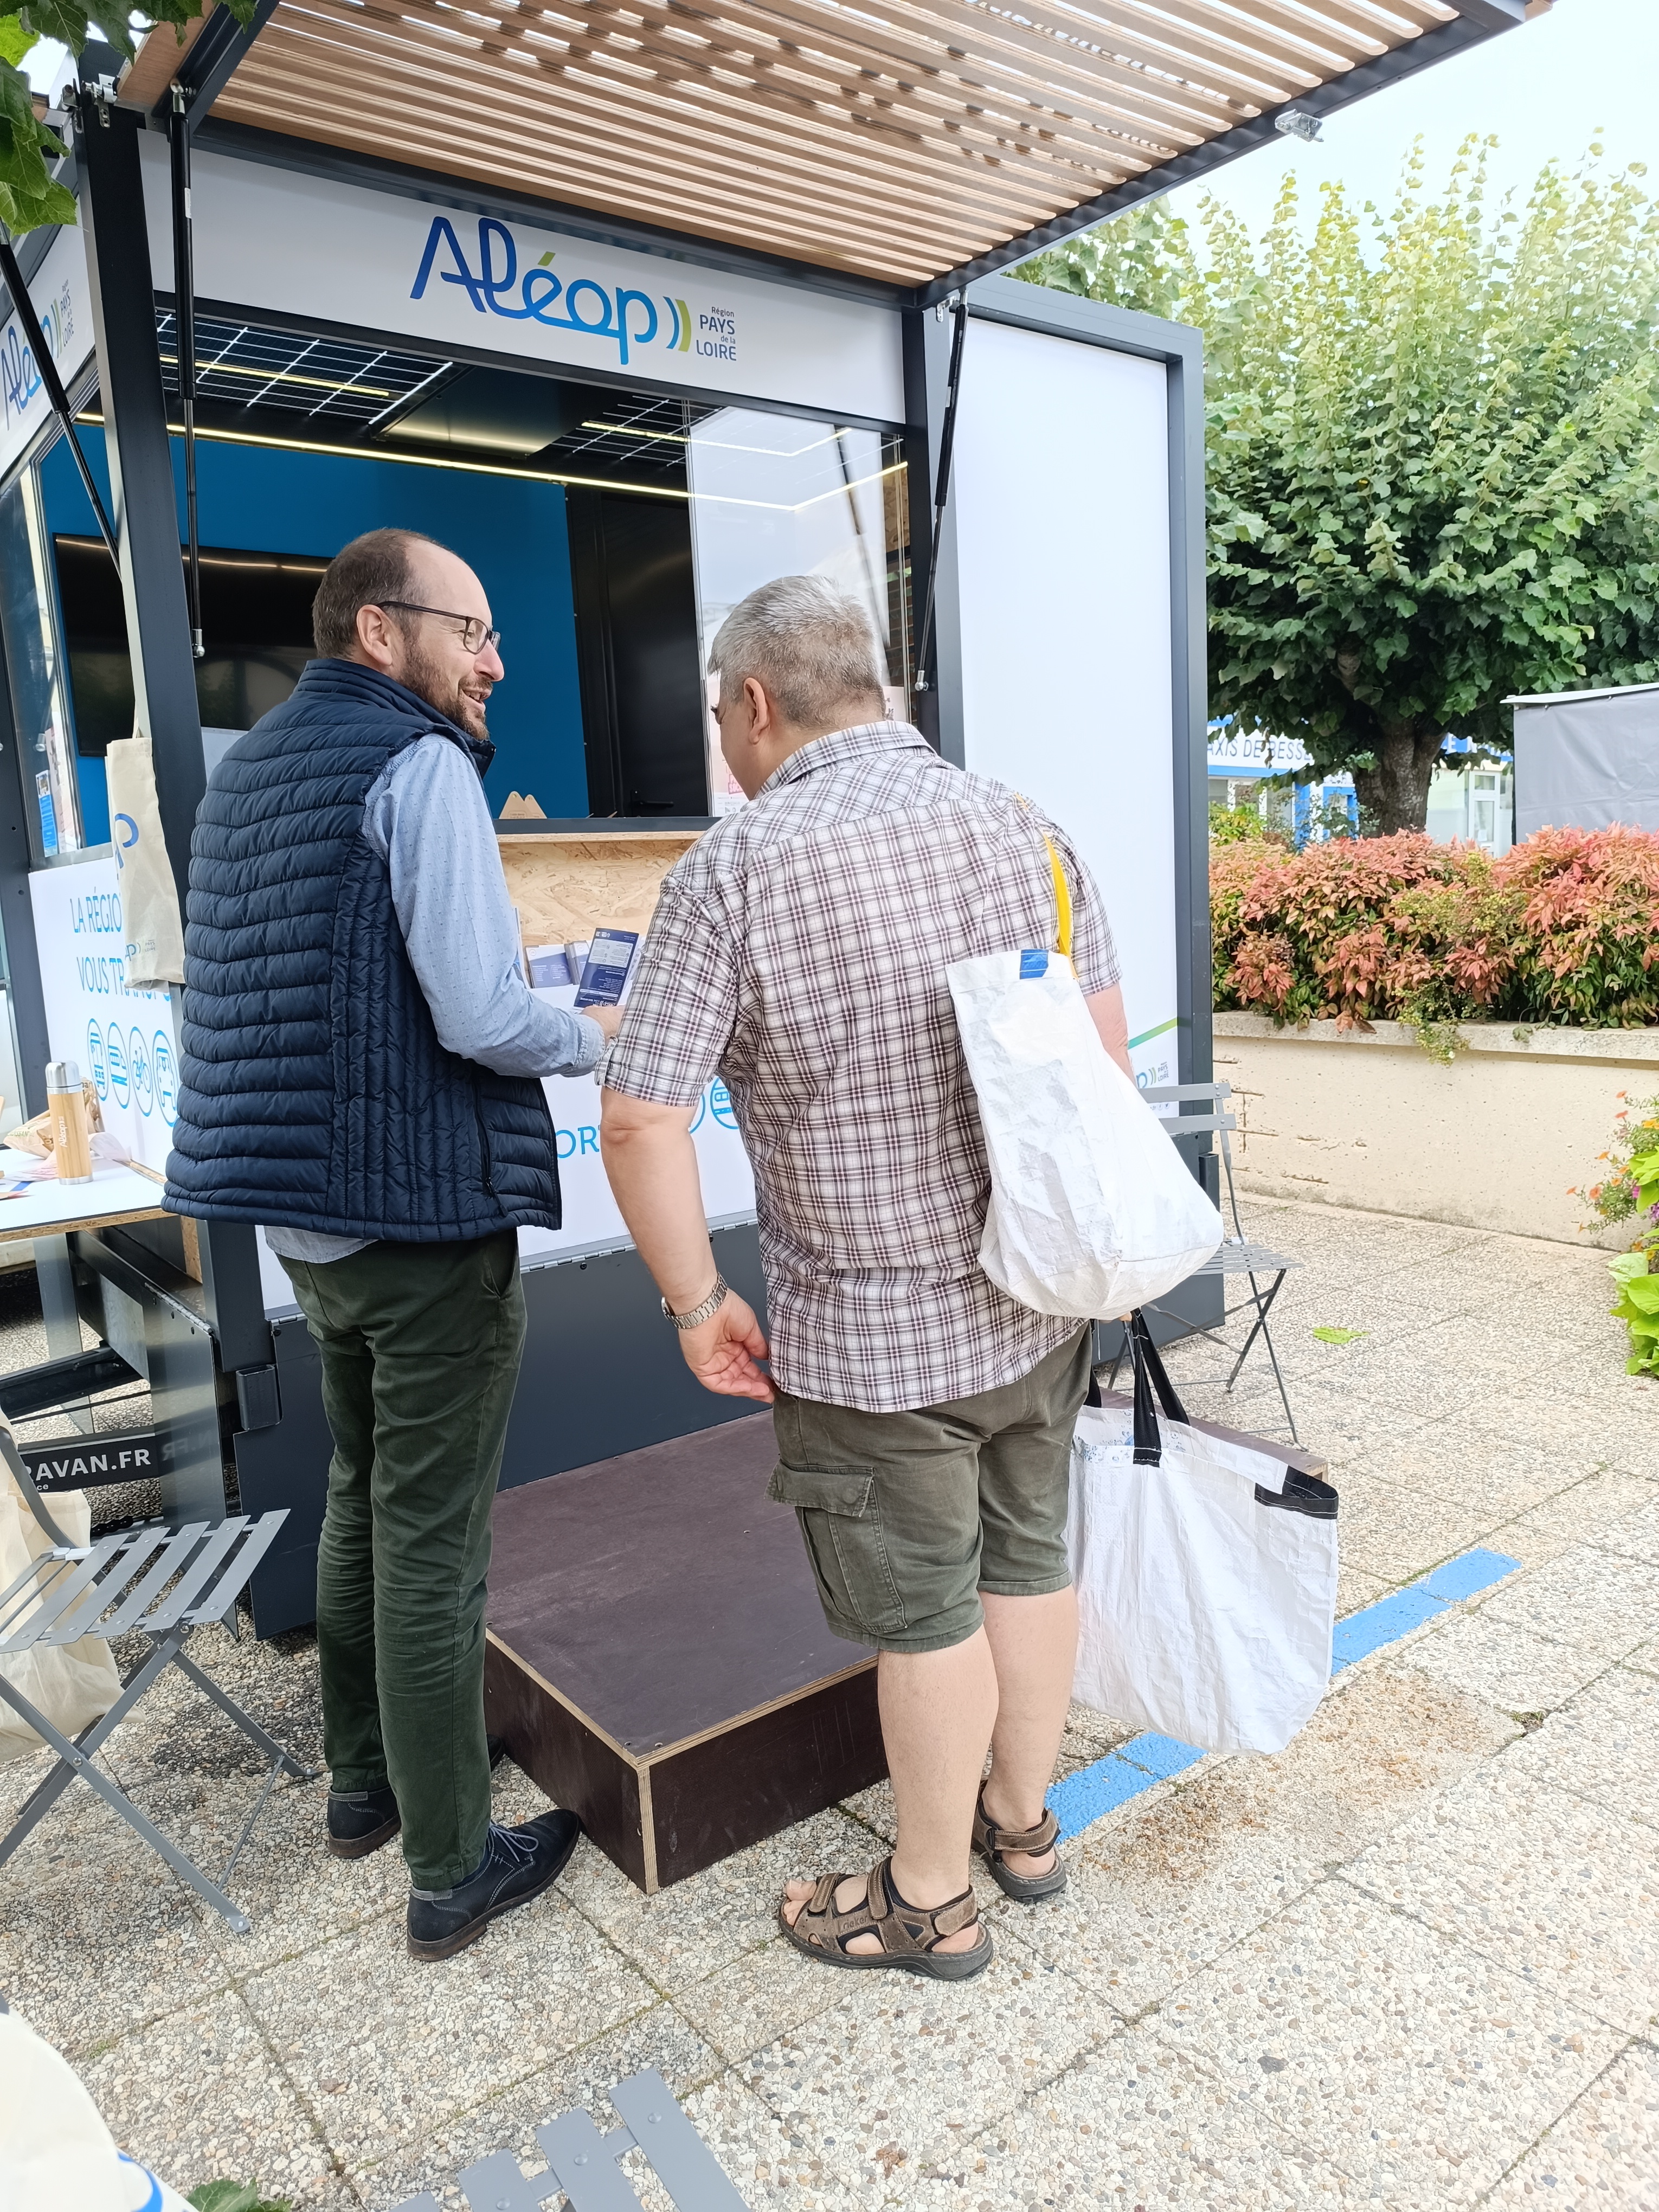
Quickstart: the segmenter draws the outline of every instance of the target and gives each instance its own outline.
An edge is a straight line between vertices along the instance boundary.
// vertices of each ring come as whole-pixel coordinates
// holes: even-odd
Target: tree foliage
[[[1200,209],[1201,251],[1185,223],[1154,202],[1022,267],[1028,279],[1197,325],[1206,343],[1212,708],[1248,730],[1301,738],[1317,770],[1352,769],[1369,826],[1386,833],[1423,826],[1431,772],[1447,732],[1507,746],[1506,695],[1659,679],[1659,213],[1629,173],[1545,167],[1523,209],[1487,206],[1485,143],[1467,140],[1441,201],[1424,198],[1420,148],[1408,160],[1394,210],[1354,209],[1340,185],[1325,185],[1312,234],[1304,238],[1292,176],[1260,242],[1213,199]]]
[[[40,40],[58,40],[78,55],[95,31],[125,56],[135,51],[125,4],[94,20],[77,0],[29,0],[21,9],[0,15],[0,221],[13,238],[45,225],[73,224],[76,215],[73,196],[51,175],[48,165],[65,151],[60,138],[34,116],[30,86],[19,65]],[[145,12],[152,21],[181,27],[202,14],[208,0],[146,0]],[[255,0],[223,0],[239,22],[252,21]]]

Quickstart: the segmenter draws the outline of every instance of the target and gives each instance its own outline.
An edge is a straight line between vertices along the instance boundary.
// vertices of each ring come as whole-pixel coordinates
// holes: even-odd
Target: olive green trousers
[[[489,1815],[489,1773],[483,1714],[484,1608],[492,1507],[525,1336],[525,1309],[514,1231],[444,1245],[377,1243],[335,1262],[283,1261],[321,1355],[324,1402],[334,1445],[319,1559],[317,1619],[326,1759],[337,1791],[392,1786],[403,1817],[403,1849],[414,1887],[442,1891],[466,1879],[483,1856]]]

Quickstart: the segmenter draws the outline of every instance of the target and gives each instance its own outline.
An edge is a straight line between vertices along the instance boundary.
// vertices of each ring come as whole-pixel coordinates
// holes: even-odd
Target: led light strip
[[[568,485],[707,504],[732,505],[778,514],[798,514],[815,504],[905,471],[907,465],[901,461],[870,476],[842,484],[798,503],[745,499],[623,480],[602,479],[556,471],[543,471],[474,460],[463,461],[334,443],[280,437],[244,430],[212,429],[198,424],[195,435],[200,440],[236,445],[488,475],[538,483]],[[103,428],[102,412],[86,410],[76,414],[76,422]],[[183,435],[181,424],[168,423],[170,434]]]
[[[198,424],[195,434],[199,440],[284,451],[487,475],[544,484],[554,483],[632,493],[669,499],[689,500],[690,495],[684,490],[635,483],[552,473],[473,460],[463,462],[443,458],[359,447],[338,443],[278,437],[245,430],[211,429]],[[76,420],[102,428],[104,420],[100,412],[87,411],[78,414]],[[182,436],[182,425],[168,423],[169,434]]]
[[[716,450],[742,453],[782,459],[793,459],[838,441],[843,431],[838,428],[799,448],[781,449],[760,447],[702,436],[695,433],[670,433],[638,427],[586,421],[579,427],[590,431],[687,445],[694,444]]]
[[[307,375],[295,372],[263,368],[218,361],[199,362],[196,364],[198,377],[211,375],[241,375],[266,384],[281,381],[339,392],[349,392],[368,397],[392,398],[399,397],[387,389]],[[178,366],[178,356],[161,354],[159,358],[164,365]]]

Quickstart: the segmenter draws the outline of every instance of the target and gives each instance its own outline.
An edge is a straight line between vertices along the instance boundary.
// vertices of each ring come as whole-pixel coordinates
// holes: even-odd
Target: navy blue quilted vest
[[[397,921],[386,866],[361,834],[366,796],[391,758],[420,737],[439,731],[461,745],[482,774],[493,755],[400,684],[356,663],[323,659],[307,664],[291,697],[234,744],[212,774],[193,835],[186,915],[181,1079],[165,1203],[180,1213],[401,1242],[461,1241],[520,1224],[557,1228],[562,1216],[553,1126],[539,1081],[495,1074],[441,1046]]]

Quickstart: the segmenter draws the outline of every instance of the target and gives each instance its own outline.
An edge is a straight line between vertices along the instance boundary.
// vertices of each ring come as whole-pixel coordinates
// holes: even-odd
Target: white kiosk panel
[[[1118,945],[1134,1066],[1143,1083],[1177,1080],[1174,802],[1170,771],[1171,687],[1168,378],[1163,364],[1067,338],[974,319],[966,334],[951,490],[959,596],[965,765],[1017,787],[1068,830],[1101,885]]]
[[[900,314],[889,307],[567,234],[549,223],[497,216],[204,152],[194,166],[196,283],[199,298],[401,335],[424,343],[480,349],[544,365],[897,423],[903,419]],[[172,283],[167,143],[158,136],[142,141],[152,264],[158,286]]]

